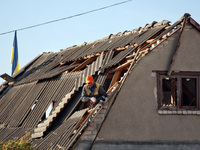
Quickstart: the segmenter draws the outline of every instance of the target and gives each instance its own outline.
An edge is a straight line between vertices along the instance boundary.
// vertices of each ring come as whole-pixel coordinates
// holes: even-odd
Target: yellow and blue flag
[[[17,37],[17,33],[15,30],[15,34],[13,44],[12,50],[11,59],[12,68],[11,75],[15,74],[18,70],[19,72],[19,65],[18,56],[18,52]]]

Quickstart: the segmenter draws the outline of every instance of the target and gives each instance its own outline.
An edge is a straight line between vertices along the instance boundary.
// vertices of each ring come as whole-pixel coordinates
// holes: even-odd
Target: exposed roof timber
[[[145,54],[149,52],[151,50],[148,48],[145,49],[140,51],[139,54],[141,53],[141,54],[145,53]],[[136,55],[136,53],[133,54],[128,56],[127,55],[126,59],[131,59],[135,57]]]
[[[149,43],[149,44],[142,48],[140,52],[139,51],[139,55],[148,53],[150,51],[154,49],[159,45],[163,43],[168,37],[169,36],[171,36],[177,32],[177,31],[181,29],[181,27],[176,28],[172,33],[169,34],[171,35],[169,35],[166,33],[165,35],[161,34],[163,35],[162,37],[158,39],[157,37],[155,41],[155,39],[151,39],[146,42]],[[130,59],[136,56],[135,52],[134,54],[127,56],[126,59]],[[157,44],[156,45],[152,47],[153,44]],[[170,28],[170,30],[168,32],[169,33],[172,28]]]
[[[111,46],[109,45],[110,50],[106,51],[103,48],[101,49],[100,46],[103,46],[107,48],[106,46],[103,45],[106,45],[107,43],[99,43],[98,48],[97,47],[89,47],[90,50],[86,49],[87,52],[83,51],[83,53],[76,51],[77,53],[71,57],[68,57],[68,55],[65,54],[65,59],[71,60],[67,62],[67,64],[64,65],[65,66],[59,67],[59,63],[60,61],[57,61],[60,60],[62,58],[62,56],[58,54],[58,57],[55,57],[51,59],[51,57],[48,57],[46,62],[46,60],[44,61],[44,65],[43,65],[43,61],[41,61],[42,59],[39,62],[36,62],[36,64],[32,65],[23,72],[26,73],[27,71],[30,71],[29,74],[32,74],[36,76],[40,76],[40,79],[51,78],[51,77],[54,77],[57,74],[61,74],[64,70],[71,68],[70,70],[74,69],[75,67],[78,67],[74,65],[80,65],[80,63],[83,63],[83,61],[87,61],[83,59],[86,59],[89,60],[91,58],[99,55],[100,50],[102,53],[102,59],[100,60],[100,58],[96,59],[96,61],[93,61],[93,63],[89,63],[89,64],[84,71],[81,70],[76,70],[80,72],[74,72],[74,74],[79,74],[80,73],[80,76],[79,75],[76,76],[78,80],[79,85],[83,85],[84,82],[83,72],[85,73],[85,75],[91,74],[92,73],[94,75],[94,72],[99,71],[99,67],[103,67],[108,62],[109,63],[116,67],[118,65],[120,64],[120,66],[117,67],[119,70],[114,70],[119,72],[115,72],[115,75],[111,74],[112,75],[112,79],[115,80],[115,82],[113,81],[113,83],[111,82],[111,85],[114,83],[114,85],[112,87],[108,89],[107,94],[109,92],[112,91],[113,87],[118,86],[119,85],[119,82],[118,81],[120,76],[121,71],[125,69],[128,69],[128,72],[126,73],[120,82],[120,88],[131,70],[131,68],[133,68],[139,60],[138,59],[141,59],[145,54],[153,50],[156,46],[160,44],[160,41],[161,43],[166,40],[164,40],[171,36],[172,34],[179,32],[179,30],[181,29],[180,25],[182,23],[179,19],[179,22],[173,27],[166,27],[162,29],[162,34],[161,31],[159,31],[159,34],[155,34],[154,36],[149,36],[150,34],[147,33],[148,36],[145,35],[146,32],[144,31],[144,38],[139,39],[138,41],[143,41],[144,38],[146,37],[150,37],[149,39],[146,39],[146,41],[143,43],[138,42],[140,47],[135,48],[133,44],[134,42],[137,42],[137,37],[135,41],[133,40],[132,43],[130,45],[126,47],[125,45],[129,42],[129,40],[127,40],[127,43],[123,41],[125,41],[125,38],[124,37],[120,37],[124,39],[120,41],[121,43],[118,46],[116,41],[116,46],[114,46],[115,44],[112,45],[112,48],[110,48]],[[57,142],[63,143],[63,144],[66,144],[66,140],[65,139],[68,139],[68,137],[71,135],[74,136],[73,139],[70,139],[70,141],[68,141],[70,143],[70,146],[72,143],[77,141],[77,137],[79,137],[81,132],[85,130],[85,128],[80,129],[79,131],[73,134],[69,133],[68,135],[62,139],[58,139],[63,141],[58,141],[57,138],[54,143],[57,144]],[[123,53],[123,55],[120,55],[118,56],[118,60],[116,59],[114,63],[113,62],[108,62],[112,58],[114,51],[122,51],[120,53]],[[66,88],[65,91],[55,91],[53,98],[50,98],[54,100],[54,97],[64,97],[59,95],[62,95],[61,92],[66,92],[66,89],[68,90],[69,89],[69,86],[71,87],[69,84],[66,84]],[[109,77],[107,75],[105,76],[105,73],[102,74],[101,79],[98,77],[98,79],[100,82],[104,83],[105,80],[106,80],[106,76],[107,78]],[[59,86],[63,85],[64,83],[68,83],[68,82],[65,82],[58,84],[56,86],[52,85],[52,89],[64,88]],[[73,111],[70,113],[70,116],[72,112],[74,112],[74,107],[76,107],[79,102],[78,99],[76,104],[74,103],[73,108],[70,105],[69,111]],[[22,123],[17,121],[12,121],[10,118],[11,122],[9,122],[9,125],[18,125]],[[26,106],[27,111],[24,110],[23,116],[23,118],[21,118],[21,121],[24,121],[24,117],[27,117],[27,116],[24,116],[25,113],[28,113],[28,110],[30,110],[30,107],[29,108]],[[22,72],[19,77],[22,76],[23,78],[16,78],[16,79],[20,79],[19,82],[21,79],[26,78],[27,76],[23,76]],[[56,77],[56,79],[62,79],[63,76],[65,76],[66,74]],[[32,70],[32,68],[39,66],[40,64],[42,64],[43,66]],[[33,77],[36,79],[36,77],[32,76],[29,77],[27,80],[31,81],[31,79]],[[188,18],[188,22],[190,21],[191,22],[194,21],[192,18]],[[112,67],[109,68],[108,66],[104,69],[107,69],[106,71],[110,70]],[[53,61],[48,64],[48,60],[55,59]],[[72,81],[71,79],[70,84],[73,84],[74,85],[74,80]],[[151,35],[154,35],[152,33],[156,33],[155,30],[152,30],[153,32],[151,33]],[[199,25],[198,24],[196,26],[197,29],[199,30]],[[77,125],[77,122],[74,122],[74,125]],[[47,142],[49,145],[50,141],[44,141]],[[63,131],[67,129],[64,129],[65,127],[62,128]],[[45,66],[47,62],[48,67]],[[52,79],[48,80],[50,83]],[[38,71],[39,73],[33,74]],[[195,22],[193,22],[193,25],[195,25]],[[166,32],[164,30],[168,30],[168,32]],[[166,35],[167,33],[170,33],[169,35]],[[85,49],[85,47],[82,49],[79,47],[82,50]],[[134,50],[130,50],[132,47]],[[130,55],[130,53],[134,53],[134,54]],[[127,59],[133,59],[133,60],[127,60]],[[12,116],[13,119],[15,116],[14,115]],[[126,67],[125,65],[127,65],[129,68]],[[58,122],[54,121],[55,124]],[[19,117],[21,114],[17,115]],[[159,41],[159,44],[156,42]],[[172,31],[172,29],[176,29]],[[160,38],[156,38],[160,36]],[[153,43],[157,43],[157,45]],[[113,49],[113,48],[117,48],[117,49]],[[43,71],[43,67],[44,67],[44,71]],[[23,105],[27,105],[23,103]],[[70,132],[74,130],[70,130]],[[62,135],[62,131],[60,131]],[[56,138],[52,139],[52,141]],[[53,148],[55,148],[55,144]],[[163,33],[166,33],[166,34],[163,34]],[[124,44],[121,44],[124,42]],[[117,47],[120,47],[120,48],[117,48]],[[128,61],[130,61],[129,64]],[[14,89],[16,86],[14,86]],[[92,123],[89,121],[89,123]],[[26,127],[26,126],[23,126],[23,127]],[[1,127],[0,127],[0,130],[1,130]],[[9,135],[12,135],[9,133]],[[178,24],[179,26],[177,27]],[[46,96],[49,94],[45,95]],[[192,21],[190,21],[192,19]],[[92,44],[90,46],[92,46]],[[155,47],[153,45],[155,45]],[[118,92],[118,90],[116,90]]]
[[[124,50],[130,47],[129,46],[128,44],[127,46],[120,48],[115,49],[112,51],[119,51]],[[134,47],[133,45],[132,47]]]
[[[108,72],[111,73],[121,70],[123,70],[123,69],[131,64],[133,60],[128,60],[128,61],[124,63],[116,68],[115,68],[112,70]]]
[[[181,17],[178,21],[173,24],[174,25],[169,26],[169,28],[168,28],[158,36],[154,38],[156,39],[156,40],[161,38],[169,32],[174,28],[179,25],[183,22],[184,17],[185,16]]]
[[[110,87],[107,91],[107,93],[106,91],[107,95],[109,95],[113,89],[114,88],[116,88],[119,84],[118,80],[116,83],[115,81],[115,84]]]
[[[118,80],[119,82],[119,80],[121,76],[121,70],[116,70],[118,71],[115,71],[114,75],[110,84],[109,88],[111,88]]]
[[[136,55],[130,65],[130,67],[129,67],[127,72],[126,73],[123,77],[121,81],[120,82],[121,84],[119,86],[118,93],[120,91],[129,73],[131,73],[131,71],[136,61],[136,59],[141,49],[140,47],[139,47],[136,52]]]
[[[79,59],[70,64],[70,66],[77,64],[79,64],[84,60],[81,59]]]
[[[102,108],[102,104],[98,104],[97,108],[96,106],[93,112],[92,110],[92,114],[91,112],[90,115],[85,119],[87,120],[79,122],[82,124],[79,124],[76,126],[80,128],[77,129],[76,127],[76,132],[73,132],[73,134],[68,134],[68,135],[63,138],[67,138],[69,135],[71,138],[71,135],[73,136],[71,140],[70,138],[70,142],[66,145],[66,141],[65,143],[62,139],[62,143],[60,139],[59,142],[61,145],[64,144],[63,147],[64,145],[66,146],[68,145],[69,146],[74,143],[75,140],[77,140],[77,137],[83,134],[79,134],[82,133],[84,131],[85,127],[89,126],[88,125],[88,121],[91,122],[91,120],[95,118],[94,115],[96,116],[98,113]],[[112,87],[115,87],[119,84],[114,84],[116,85]],[[73,131],[75,130],[71,130],[69,131]]]
[[[155,37],[161,34],[165,28],[167,26],[159,26],[158,28],[154,28],[151,30],[147,30],[143,32],[133,39],[131,40],[133,41],[129,42],[132,46],[128,46],[130,47],[121,52],[110,61],[109,62],[108,64],[102,67],[102,69],[108,68],[113,66],[120,62],[123,58],[130,54],[131,52],[136,50],[138,47],[139,45],[140,47],[140,48],[147,45],[146,41]],[[135,45],[136,44],[138,45]]]
[[[70,72],[78,71],[85,67],[85,66],[89,64],[96,59],[96,57],[93,57],[89,58],[79,65],[74,69]]]
[[[1,78],[9,82],[13,82],[14,80],[12,77],[5,73],[5,74],[0,75]]]
[[[83,60],[81,59],[77,59],[79,60],[76,60],[69,65],[69,66],[73,66],[76,67],[81,64]],[[65,66],[67,64],[65,63],[60,63],[60,67]],[[73,69],[72,67],[71,69]],[[68,72],[68,71],[67,70],[67,72]]]
[[[156,40],[154,39],[149,39],[151,40],[147,40],[146,43],[152,43]]]
[[[91,111],[93,112],[88,111],[89,114],[85,120],[78,125],[79,127],[80,128],[76,129],[76,132],[73,136],[71,142],[70,140],[70,144],[67,148],[66,146],[67,149],[73,146],[77,143],[77,141],[79,141],[81,134],[82,136],[84,131],[85,131],[89,124],[88,125],[88,121],[90,124],[93,119],[94,121],[94,119],[102,108],[102,104],[97,104],[93,110]],[[75,141],[76,143],[74,143]]]
[[[145,53],[151,50],[149,49],[152,45],[153,44],[157,42],[158,41],[160,40],[158,39],[159,40],[154,40],[150,41],[152,42],[142,48],[141,49],[139,53],[140,54],[141,53]],[[126,59],[128,59],[132,58],[136,56],[136,53],[133,54],[126,57]]]
[[[105,57],[103,61],[102,66],[108,65],[107,64],[112,58],[114,54],[114,51],[108,51],[105,55]],[[102,69],[102,67],[100,71],[102,74],[105,70],[105,68]]]
[[[127,49],[125,47],[123,48],[119,48],[112,50],[115,51],[119,51]]]
[[[90,55],[84,57],[84,59],[88,59],[89,58],[101,55],[101,53],[98,53]]]
[[[113,66],[117,64],[123,60],[127,55],[131,53],[135,50],[136,50],[137,47],[128,47],[130,48],[123,50],[125,51],[122,51],[109,61],[106,65],[102,66],[101,70],[102,69],[105,69]]]
[[[96,107],[88,111],[89,114],[87,118],[80,124],[78,129],[75,134],[71,143],[72,148],[73,150],[73,148],[81,138],[82,135],[84,135],[84,131],[86,131],[88,126],[92,123],[101,110],[102,110],[103,106],[104,105],[109,101],[112,101],[110,100],[111,98],[113,102],[113,96],[114,98],[117,90],[115,89],[110,96],[107,101],[106,100],[104,104],[101,103],[99,103],[95,106]],[[97,127],[98,129],[96,130],[99,130],[99,127]],[[66,147],[67,149],[70,147]]]
[[[171,75],[173,66],[175,61],[176,56],[178,52],[178,49],[180,45],[180,40],[185,26],[188,19],[189,16],[190,18],[190,15],[189,14],[185,14],[184,16],[183,25],[182,25],[180,33],[178,39],[175,49],[174,54],[172,58],[170,66],[167,73],[169,75]]]
[[[150,37],[154,34],[159,32],[165,28],[166,24],[162,22],[157,25],[153,23],[152,25],[148,25],[138,31],[132,31],[114,35],[113,38],[109,38],[102,40],[92,42],[78,46],[69,48],[63,51],[56,53],[44,53],[37,58],[40,58],[35,60],[33,64],[24,69],[24,74],[21,74],[21,76],[17,76],[15,84],[17,85],[35,81],[36,80],[38,80],[50,78],[62,73],[63,72],[69,69],[70,70],[72,70],[66,67],[67,62],[69,64],[73,61],[75,61],[81,59],[90,57],[94,55],[100,55],[101,52],[109,51],[113,51],[115,49],[119,50],[123,50],[123,48],[127,48],[128,49],[132,47],[128,45],[132,45],[136,43],[141,43],[145,38]],[[113,61],[110,61],[106,66],[110,64],[112,65]],[[109,59],[106,58],[104,62],[105,62]],[[100,72],[104,71],[105,67]],[[63,66],[63,68],[61,67],[58,66]]]

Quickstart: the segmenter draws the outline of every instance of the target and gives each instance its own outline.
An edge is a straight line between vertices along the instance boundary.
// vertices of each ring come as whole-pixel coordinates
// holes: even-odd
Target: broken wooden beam
[[[118,80],[119,82],[119,80],[121,76],[121,70],[117,70],[119,71],[116,71],[113,77],[109,87],[108,89],[110,89]]]
[[[82,63],[74,69],[70,72],[78,71],[85,67],[85,66],[89,64],[96,59],[97,56],[89,58]]]
[[[14,78],[13,78],[7,74],[5,73],[0,76],[0,77],[5,80],[9,82],[11,82],[15,81]]]
[[[107,91],[108,92],[106,92],[108,96],[112,91],[114,87],[115,89],[119,84],[118,80],[116,83],[115,81],[115,84],[110,87]]]
[[[128,61],[114,69],[108,72],[110,73],[117,72],[115,71],[123,70],[123,69],[131,64],[132,60],[128,60]]]
[[[149,39],[151,40],[147,40],[146,43],[151,43],[155,41],[155,39]]]

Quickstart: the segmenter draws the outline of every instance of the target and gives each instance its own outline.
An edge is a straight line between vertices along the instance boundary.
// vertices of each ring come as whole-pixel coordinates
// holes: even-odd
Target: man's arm
[[[107,95],[105,91],[101,85],[100,85],[99,89],[99,93],[100,97],[96,100],[98,101],[103,100],[105,100],[105,97],[107,97]]]
[[[87,96],[85,88],[83,87],[82,91],[81,100],[83,102],[88,102],[89,101],[91,97],[89,97]]]

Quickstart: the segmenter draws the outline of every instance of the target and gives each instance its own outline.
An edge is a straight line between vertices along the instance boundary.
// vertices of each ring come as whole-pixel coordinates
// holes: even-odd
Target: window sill
[[[200,115],[200,110],[158,110],[158,114],[161,115]]]

